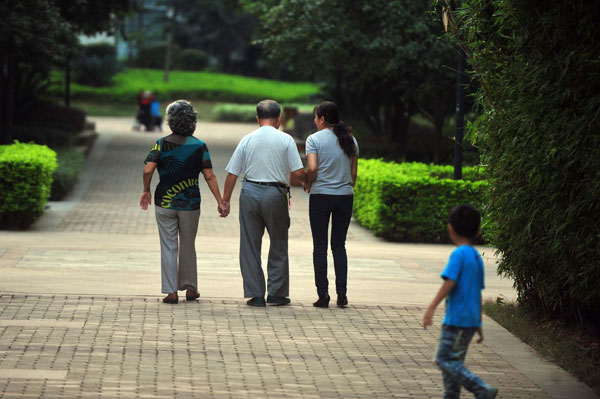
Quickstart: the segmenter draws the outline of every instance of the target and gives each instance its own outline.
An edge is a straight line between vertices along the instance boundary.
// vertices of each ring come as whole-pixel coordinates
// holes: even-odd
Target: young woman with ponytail
[[[337,306],[344,308],[347,304],[347,258],[345,246],[346,237],[352,213],[353,201],[353,190],[357,175],[358,144],[352,133],[351,127],[340,120],[338,107],[334,102],[324,101],[314,109],[314,122],[318,131],[307,138],[305,147],[308,161],[307,184],[310,195],[309,204],[309,213],[313,242],[313,260],[317,293],[319,298],[313,305],[317,307],[328,307],[330,299],[328,292],[327,263],[328,229],[330,217],[332,222],[331,239],[331,250],[333,255],[336,278]]]

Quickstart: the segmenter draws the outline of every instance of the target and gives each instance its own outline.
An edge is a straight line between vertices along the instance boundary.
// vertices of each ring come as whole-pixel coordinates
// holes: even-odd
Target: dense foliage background
[[[499,271],[513,279],[522,305],[538,314],[568,321],[600,327],[600,170],[600,3],[562,0],[517,2],[497,0],[474,0],[450,15],[450,28],[454,29],[454,37],[465,44],[473,68],[482,85],[477,97],[484,113],[474,126],[490,182],[487,200],[492,242],[501,255]],[[440,2],[450,8],[449,2]]]

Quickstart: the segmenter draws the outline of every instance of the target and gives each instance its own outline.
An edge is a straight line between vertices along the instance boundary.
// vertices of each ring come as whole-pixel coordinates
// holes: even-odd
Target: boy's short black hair
[[[481,216],[478,210],[471,205],[463,204],[454,208],[450,213],[448,222],[453,228],[456,233],[462,237],[471,239],[476,237],[480,227]]]

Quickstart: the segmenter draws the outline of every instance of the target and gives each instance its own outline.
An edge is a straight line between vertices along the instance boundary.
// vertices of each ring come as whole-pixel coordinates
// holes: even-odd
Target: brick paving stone
[[[45,397],[194,398],[432,398],[441,396],[441,377],[432,360],[437,343],[438,329],[423,330],[418,325],[424,308],[417,306],[370,306],[316,309],[308,304],[295,304],[285,307],[252,308],[239,301],[213,299],[171,306],[163,304],[156,298],[12,295],[0,295],[0,320],[12,322],[0,325],[0,370],[65,370],[65,379],[2,378],[0,372],[0,396],[7,398]],[[468,365],[492,384],[501,388],[502,398],[545,398],[549,396],[487,346],[473,344],[468,357]]]

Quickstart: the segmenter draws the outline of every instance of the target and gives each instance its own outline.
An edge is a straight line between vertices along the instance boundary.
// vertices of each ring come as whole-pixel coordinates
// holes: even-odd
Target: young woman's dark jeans
[[[337,195],[311,194],[309,202],[309,213],[313,242],[313,260],[316,284],[318,296],[324,298],[328,296],[327,262],[328,230],[330,216],[332,221],[331,248],[333,256],[336,279],[336,294],[346,295],[347,285],[347,258],[345,246],[346,237],[352,213],[353,201],[353,195]]]

